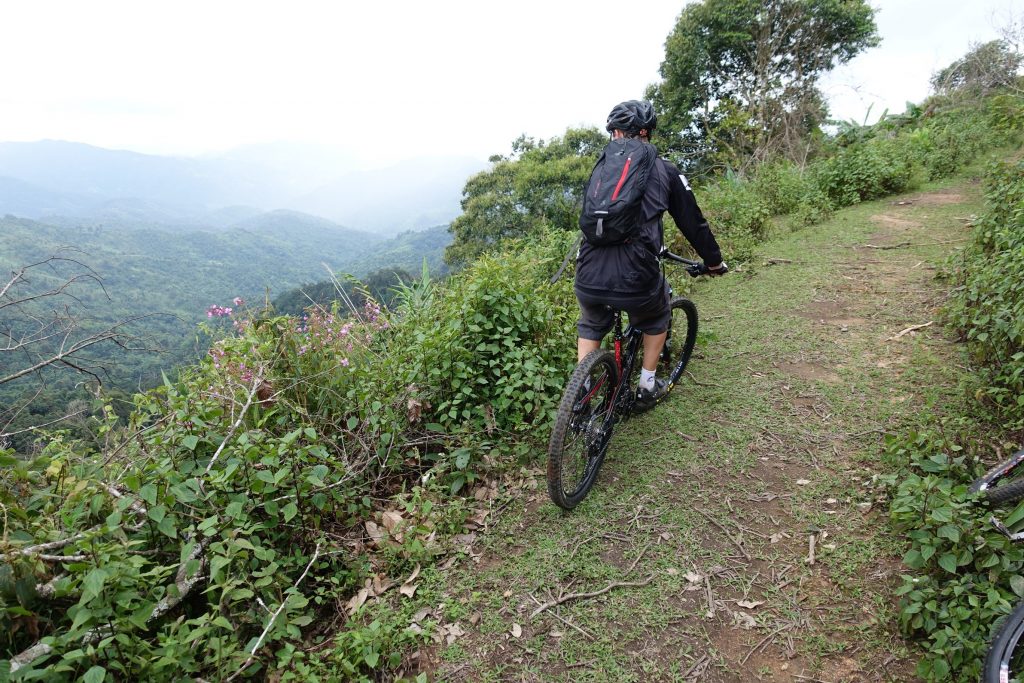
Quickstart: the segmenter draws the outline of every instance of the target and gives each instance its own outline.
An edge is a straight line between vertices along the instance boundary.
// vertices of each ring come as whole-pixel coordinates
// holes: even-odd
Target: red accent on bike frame
[[[621,339],[616,338],[614,341],[614,351],[616,366],[619,374],[621,375],[622,367],[622,344]]]
[[[625,163],[623,171],[611,198],[612,201],[615,201],[625,181],[630,167],[631,161],[631,155]]]

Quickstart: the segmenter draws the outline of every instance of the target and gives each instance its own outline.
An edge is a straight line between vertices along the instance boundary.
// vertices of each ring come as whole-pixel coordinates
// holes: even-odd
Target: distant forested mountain
[[[230,306],[237,296],[257,307],[303,284],[327,280],[329,268],[342,281],[348,272],[360,278],[379,270],[419,275],[425,258],[433,274],[443,272],[442,255],[451,238],[445,225],[388,239],[347,228],[321,218],[290,211],[274,211],[251,216],[220,232],[177,232],[144,228],[119,228],[110,226],[68,227],[8,216],[0,220],[0,268],[5,284],[14,269],[58,255],[70,260],[32,273],[37,288],[55,287],[73,274],[94,271],[102,284],[87,278],[80,281],[60,301],[70,307],[69,313],[82,321],[86,331],[102,329],[117,321],[141,317],[126,330],[141,340],[132,346],[158,347],[162,354],[107,348],[94,360],[106,366],[104,383],[128,392],[156,385],[161,374],[195,358],[206,344],[196,330],[211,305]],[[83,395],[74,385],[84,378],[72,372],[43,374],[29,380],[47,382],[45,401],[33,403],[33,414],[22,414],[15,426],[41,423],[51,416],[64,414],[68,401]],[[11,406],[26,387],[16,382],[0,387],[0,406]],[[32,324],[30,320],[11,320],[9,309],[0,311],[0,331]],[[24,362],[24,358],[0,354],[0,377],[5,376],[3,363]],[[33,314],[42,319],[48,315],[45,306]]]
[[[468,176],[487,165],[479,160],[451,157],[412,160],[390,168],[360,171],[354,157],[339,148],[285,144],[251,146],[196,158],[159,156],[99,148],[85,144],[57,141],[0,143],[0,213],[35,219],[68,227],[150,228],[179,231],[227,229],[236,222],[278,208],[320,215],[330,220],[370,232],[389,234],[446,223],[458,215],[461,192]]]

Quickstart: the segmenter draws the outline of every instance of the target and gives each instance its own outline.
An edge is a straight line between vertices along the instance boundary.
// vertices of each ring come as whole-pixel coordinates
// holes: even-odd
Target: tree
[[[808,136],[817,131],[828,113],[817,85],[822,75],[879,42],[872,9],[865,0],[708,0],[687,6],[666,42],[666,55],[660,69],[662,81],[647,90],[659,113],[659,144],[678,156],[681,163],[692,170],[705,170],[716,164],[739,169],[780,155],[801,162],[806,160]]]
[[[55,389],[50,381],[55,370],[71,371],[99,385],[109,368],[111,347],[127,350],[143,350],[139,338],[129,332],[130,324],[148,316],[138,316],[109,323],[99,323],[81,316],[79,295],[82,287],[97,287],[108,300],[101,278],[90,268],[77,259],[59,255],[52,255],[39,261],[17,267],[4,284],[0,280],[0,385],[5,400],[0,403],[0,449],[11,443],[13,438],[87,412],[80,403],[73,410],[54,398],[54,394],[67,395],[67,387]]]
[[[1018,72],[1024,60],[1024,56],[1014,50],[1005,40],[994,40],[983,44],[974,45],[968,53],[934,75],[931,80],[931,84],[936,94],[971,99],[979,99],[998,90],[1015,86],[1018,80]]]
[[[450,226],[454,242],[445,250],[445,261],[452,266],[464,265],[495,246],[503,239],[531,234],[544,225],[552,225],[565,229],[575,229],[582,204],[582,192],[597,158],[607,141],[607,136],[594,128],[582,129],[568,129],[563,137],[555,137],[547,143],[523,136],[513,142],[511,156],[492,156],[493,169],[476,174],[468,180],[463,191],[462,213]]]

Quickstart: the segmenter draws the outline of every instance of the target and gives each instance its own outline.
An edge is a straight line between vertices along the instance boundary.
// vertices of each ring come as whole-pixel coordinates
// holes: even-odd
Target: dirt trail
[[[935,277],[937,268],[968,235],[967,216],[979,210],[979,187],[966,182],[848,209],[826,224],[797,231],[767,245],[752,264],[727,278],[697,284],[692,294],[702,315],[702,334],[690,377],[663,407],[621,427],[593,494],[574,513],[563,514],[547,501],[542,479],[535,480],[472,540],[472,554],[436,578],[448,587],[436,649],[422,654],[434,681],[816,681],[913,681],[913,650],[898,638],[893,589],[899,573],[900,540],[892,535],[876,491],[882,432],[903,427],[908,406],[916,405],[928,368],[947,363],[952,347],[935,321],[947,287]]]

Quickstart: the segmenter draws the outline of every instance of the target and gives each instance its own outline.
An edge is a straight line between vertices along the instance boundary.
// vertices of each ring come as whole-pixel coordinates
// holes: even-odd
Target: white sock
[[[655,382],[656,370],[649,370],[642,368],[638,387],[651,391],[655,388]]]

